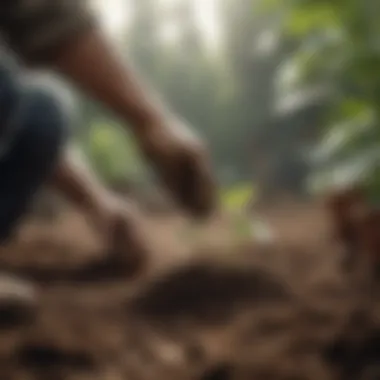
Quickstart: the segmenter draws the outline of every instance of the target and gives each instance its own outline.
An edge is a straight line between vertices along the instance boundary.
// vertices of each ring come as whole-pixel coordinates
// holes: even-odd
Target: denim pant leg
[[[16,92],[8,80],[9,97],[6,96],[7,90],[0,76],[2,96],[0,103],[7,104],[11,111],[7,122],[14,121],[11,125],[14,130],[14,134],[10,133],[11,138],[5,152],[0,158],[0,243],[4,243],[11,238],[15,228],[20,219],[25,213],[34,194],[48,178],[54,168],[59,155],[60,149],[65,143],[68,120],[65,109],[57,96],[45,88],[35,86],[28,88],[23,88]]]

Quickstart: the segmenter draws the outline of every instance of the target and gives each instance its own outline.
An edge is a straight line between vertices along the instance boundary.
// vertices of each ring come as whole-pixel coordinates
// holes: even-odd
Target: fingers
[[[122,209],[113,221],[110,245],[111,250],[111,254],[118,264],[123,266],[128,273],[129,276],[141,274],[146,268],[149,254],[149,248],[146,242],[139,222],[136,218],[137,216],[129,210]]]
[[[165,186],[176,200],[179,206],[183,208],[193,216],[199,218],[204,218],[211,215],[216,205],[216,182],[214,179],[209,158],[207,156],[207,151],[202,142],[191,135],[186,136],[187,128],[176,130],[177,135],[163,135],[158,139],[157,130],[155,137],[151,135],[142,142],[142,147],[145,155],[154,166],[160,178]],[[180,131],[184,133],[180,137],[176,137]]]
[[[183,178],[183,180],[188,189],[187,198],[194,217],[205,218],[211,215],[216,206],[216,186],[213,175],[212,170],[206,155],[200,153],[190,158],[186,163],[185,170],[188,174],[187,178]]]
[[[211,215],[216,206],[216,184],[213,177],[211,167],[208,160],[200,153],[186,152],[177,159],[172,161],[170,166],[162,173],[164,182],[177,200],[180,206],[197,218],[205,218]]]

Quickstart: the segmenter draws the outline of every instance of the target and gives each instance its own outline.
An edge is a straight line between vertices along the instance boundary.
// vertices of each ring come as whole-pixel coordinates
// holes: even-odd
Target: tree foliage
[[[373,189],[380,183],[376,178],[380,84],[376,74],[380,64],[378,34],[380,26],[377,20],[380,4],[372,0],[254,0],[227,0],[219,2],[220,41],[217,47],[207,44],[190,0],[179,1],[172,7],[163,8],[157,0],[132,0],[133,18],[124,38],[124,54],[132,59],[139,72],[160,94],[173,110],[183,116],[208,142],[220,182],[229,189],[239,188],[253,182],[259,194],[271,199],[283,191],[304,195],[306,181],[313,173],[318,184],[326,185],[332,179],[353,178],[364,174],[369,176]],[[145,178],[149,175],[140,159],[133,138],[122,136],[117,121],[94,104],[85,102],[83,109],[83,124],[80,135],[94,165],[104,177],[110,180],[116,177]],[[172,26],[176,32],[167,34],[168,26]]]
[[[366,178],[373,190],[378,187],[377,166],[380,131],[378,127],[379,116],[380,78],[378,74],[380,66],[379,34],[380,28],[377,17],[380,13],[380,3],[363,0],[333,0],[329,1],[303,0],[284,2],[264,0],[263,10],[270,13],[277,12],[281,13],[283,33],[301,41],[300,47],[292,58],[292,62],[298,74],[298,85],[311,86],[317,83],[327,85],[333,95],[324,125],[325,135],[315,154],[317,167],[321,172],[319,177],[321,186],[338,181],[346,182]]]

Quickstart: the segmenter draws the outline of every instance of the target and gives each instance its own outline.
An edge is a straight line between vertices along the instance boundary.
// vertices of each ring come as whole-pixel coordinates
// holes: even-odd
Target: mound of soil
[[[99,268],[83,281],[78,281],[86,267],[82,259],[74,260],[67,266],[61,263],[45,267],[38,277],[35,272],[41,251],[27,257],[17,251],[23,249],[23,242],[13,247],[14,251],[4,254],[13,265],[19,260],[18,267],[29,279],[38,292],[33,318],[29,317],[17,324],[9,324],[0,330],[0,380],[168,380],[277,380],[380,379],[380,312],[378,290],[379,284],[375,273],[363,264],[355,271],[346,271],[340,260],[341,249],[327,235],[315,242],[296,245],[282,241],[263,246],[253,244],[229,253],[229,260],[221,260],[221,252],[194,255],[195,260],[175,266],[131,282],[122,276],[108,276]],[[62,256],[62,247],[52,244],[45,254]]]

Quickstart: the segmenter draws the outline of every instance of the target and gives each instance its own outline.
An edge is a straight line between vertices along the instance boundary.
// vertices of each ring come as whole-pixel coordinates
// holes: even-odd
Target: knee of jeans
[[[1,60],[0,65],[0,107],[1,111],[0,116],[0,122],[2,125],[6,125],[15,109],[17,105],[18,100],[21,94],[21,85],[19,79],[17,67],[14,67]]]
[[[58,91],[53,91],[44,87],[34,86],[27,89],[24,94],[24,100],[21,105],[22,109],[23,121],[21,121],[22,135],[27,145],[29,152],[33,153],[34,157],[42,156],[46,159],[50,156],[54,156],[58,154],[59,150],[64,146],[69,134],[69,127],[72,117],[72,111],[67,106],[64,100]]]

